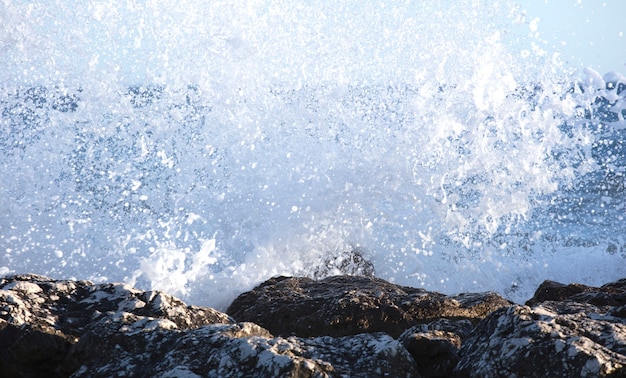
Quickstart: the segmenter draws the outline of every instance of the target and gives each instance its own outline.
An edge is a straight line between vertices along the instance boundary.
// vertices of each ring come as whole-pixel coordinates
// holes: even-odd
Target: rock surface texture
[[[336,276],[317,281],[305,278],[276,277],[234,300],[227,314],[208,308],[190,306],[162,292],[138,290],[122,284],[96,284],[86,281],[57,280],[31,274],[0,277],[0,376],[5,377],[230,377],[251,376],[284,377],[509,377],[626,376],[626,279],[597,288],[576,284],[567,285],[545,281],[525,306],[513,304],[493,293],[465,294],[450,296],[392,284],[372,277]]]
[[[144,327],[145,323],[132,316],[127,318],[114,318],[105,320],[96,326],[93,331],[83,337],[70,352],[69,358],[77,362],[66,366],[66,373],[74,372],[74,377],[109,377],[113,375],[160,377],[198,376],[203,377],[275,377],[384,376],[409,377],[418,375],[413,359],[399,342],[385,334],[363,334],[348,338],[314,338],[310,339],[273,337],[268,331],[252,323],[217,324],[184,331],[172,328],[171,324],[159,322],[152,324],[147,332]]]
[[[491,314],[472,331],[471,337],[464,341],[459,353],[462,357],[456,369],[458,375],[491,377],[510,376],[539,377],[626,377],[626,279],[622,280],[598,288],[577,284],[566,285],[549,281],[544,281],[526,307],[517,305],[500,309]]]
[[[58,368],[67,355],[71,347],[90,329],[102,319],[117,315],[128,314],[146,319],[156,319],[181,328],[188,329],[216,323],[231,323],[235,321],[225,314],[210,308],[188,306],[180,300],[162,292],[154,291],[141,291],[122,284],[94,284],[88,281],[53,280],[39,275],[27,274],[0,278],[0,372],[6,376],[35,376],[48,377],[59,376]]]
[[[254,322],[266,328],[274,334],[282,336],[296,335],[302,337],[327,336],[344,336],[367,332],[385,332],[396,338],[412,325],[431,322],[442,318],[451,319],[467,319],[476,322],[498,308],[512,305],[509,301],[494,293],[464,294],[449,296],[416,288],[395,285],[379,278],[347,276],[334,276],[317,281],[308,278],[292,277],[279,277],[270,279],[252,290],[242,294],[232,302],[227,312],[237,320]]]

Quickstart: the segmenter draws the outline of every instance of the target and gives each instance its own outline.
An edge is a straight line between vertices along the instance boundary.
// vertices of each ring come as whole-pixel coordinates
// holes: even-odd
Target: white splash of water
[[[0,239],[0,272],[24,271],[101,280],[122,280],[141,287],[166,290],[194,303],[224,307],[238,293],[276,274],[320,276],[354,270],[353,251],[372,262],[378,276],[400,283],[444,291],[497,290],[521,301],[542,279],[587,280],[624,275],[622,253],[606,253],[606,244],[593,235],[572,248],[568,232],[585,233],[586,220],[570,230],[550,217],[563,201],[603,165],[594,154],[599,134],[579,115],[594,101],[593,91],[571,87],[576,79],[554,56],[538,47],[518,9],[508,2],[486,5],[476,1],[450,2],[305,2],[293,0],[279,4],[269,1],[158,2],[5,2],[0,5],[1,32],[2,96]],[[589,70],[584,88],[601,88],[606,80]],[[620,200],[605,193],[612,211],[619,211]],[[614,232],[622,231],[616,219],[603,218]],[[620,106],[624,102],[614,91],[606,94]],[[573,217],[594,218],[582,211]]]

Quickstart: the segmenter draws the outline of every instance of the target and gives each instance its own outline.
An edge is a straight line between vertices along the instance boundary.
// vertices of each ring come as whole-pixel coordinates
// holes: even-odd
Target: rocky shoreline
[[[191,306],[163,292],[138,290],[123,284],[95,284],[88,281],[55,280],[32,273],[0,277],[0,372],[7,377],[229,377],[252,376],[275,377],[521,377],[626,376],[626,279],[595,287],[545,281],[525,305],[514,304],[494,293],[466,293],[453,296],[393,284],[377,278],[357,276],[335,276],[320,280],[298,277],[275,277],[240,295],[224,313],[210,308]]]

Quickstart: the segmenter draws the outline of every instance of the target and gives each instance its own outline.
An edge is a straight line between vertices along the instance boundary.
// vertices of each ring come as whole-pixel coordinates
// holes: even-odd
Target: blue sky
[[[563,60],[575,67],[583,68],[589,66],[602,73],[610,71],[617,71],[626,75],[626,0],[517,0],[526,11],[528,23],[538,18],[536,31],[540,39],[545,42],[542,46],[545,50],[561,52]]]

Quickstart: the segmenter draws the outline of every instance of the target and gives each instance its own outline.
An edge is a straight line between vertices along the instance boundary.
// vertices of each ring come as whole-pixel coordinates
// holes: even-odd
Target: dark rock
[[[180,300],[160,291],[141,291],[121,283],[94,284],[88,281],[55,280],[39,275],[25,274],[0,278],[0,317],[15,325],[40,323],[44,326],[51,326],[67,334],[78,336],[82,333],[83,328],[107,312],[129,312],[137,315],[166,318],[183,328],[192,328],[207,324],[234,322],[225,314],[213,309],[187,305]]]
[[[51,377],[72,346],[82,336],[87,326],[110,313],[127,312],[135,315],[166,319],[181,328],[196,328],[203,325],[217,323],[233,323],[232,319],[225,314],[213,309],[186,305],[181,301],[167,294],[156,291],[140,291],[123,284],[94,284],[88,281],[55,280],[42,276],[29,274],[0,277],[0,371],[10,373],[16,376]]]
[[[420,323],[426,323],[440,318],[459,319],[467,319],[476,322],[497,308],[512,304],[495,293],[464,294],[450,296],[415,288],[396,285],[378,278],[353,276],[334,276],[317,281],[308,278],[282,277],[273,278],[263,283],[249,292],[241,294],[228,308],[227,313],[239,321],[254,322],[266,328],[275,335],[285,336],[294,335],[303,337],[352,335],[362,333],[385,332],[397,338],[407,328]]]
[[[618,306],[626,303],[626,278],[615,282],[606,284],[601,287],[593,287],[574,283],[568,285],[548,280],[544,281],[539,287],[532,298],[526,302],[526,305],[531,306],[547,301],[562,301],[566,300],[583,303],[588,303],[600,306],[605,305]]]
[[[624,319],[626,320],[626,305],[622,305],[624,306],[616,307],[612,308],[609,314],[612,316]]]
[[[455,319],[448,319],[442,318],[430,323],[417,325],[406,330],[398,339],[405,347],[414,359],[422,376],[427,377],[451,377],[459,360],[458,354],[458,350],[462,344],[462,340],[469,336],[473,328],[472,324],[469,320]]]
[[[581,293],[589,289],[589,287],[581,284],[571,283],[573,284],[564,284],[550,280],[546,280],[541,283],[539,287],[535,292],[534,296],[525,303],[528,306],[533,306],[541,303],[545,301],[561,301],[573,295]]]
[[[141,291],[122,284],[96,284],[86,281],[59,281],[36,275],[19,275],[0,278],[0,370],[3,376],[30,377],[82,377],[137,376],[141,377],[216,376],[290,376],[294,377],[327,376],[419,376],[413,359],[400,342],[383,333],[358,335],[344,338],[321,337],[310,339],[273,337],[268,331],[252,323],[233,324],[232,318],[212,309],[184,305],[182,301],[161,292]]]
[[[434,330],[423,332],[416,332],[412,328],[401,335],[399,339],[415,361],[418,369],[424,377],[451,377],[455,367],[459,360],[457,353],[461,345],[461,340],[459,336],[453,333],[449,332]]]
[[[55,377],[59,376],[55,371],[56,367],[60,365],[74,342],[74,338],[56,330],[52,327],[42,327],[38,325],[28,325],[16,326],[0,318],[0,370],[2,376],[9,377]]]
[[[626,326],[623,319],[610,315],[610,307],[599,307],[589,304],[573,302],[544,302],[544,304],[533,308],[517,305],[497,310],[479,323],[472,333],[471,337],[464,341],[459,353],[460,361],[457,367],[457,375],[464,376],[498,377],[506,376],[543,377],[626,376]]]
[[[289,338],[275,338],[266,330],[252,323],[210,325],[190,330],[178,330],[172,322],[136,316],[131,314],[122,314],[100,320],[75,344],[68,358],[65,373],[74,372],[73,377],[109,377],[114,376],[159,377],[231,377],[248,376],[271,377],[330,377],[341,376],[364,377],[419,377],[414,361],[398,341],[385,334],[366,334],[343,338],[324,337],[311,339]],[[80,367],[75,361],[85,361]]]

